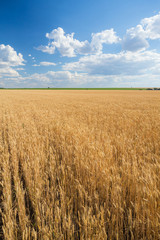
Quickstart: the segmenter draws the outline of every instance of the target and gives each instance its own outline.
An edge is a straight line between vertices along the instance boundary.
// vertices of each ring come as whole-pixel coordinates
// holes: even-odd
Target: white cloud
[[[90,44],[87,40],[83,41],[80,41],[74,38],[74,33],[69,34],[65,34],[64,30],[63,29],[59,27],[60,28],[54,29],[51,33],[47,33],[46,36],[50,41],[48,45],[46,46],[40,46],[36,49],[50,54],[54,54],[56,49],[58,49],[58,50],[62,56],[73,57],[74,57],[78,54],[86,55],[89,54],[101,53],[103,46],[103,44],[111,44],[116,43],[120,41],[120,38],[117,37],[116,34],[113,29],[103,31],[99,33],[93,33],[91,42]]]
[[[36,48],[36,49],[41,51],[45,53],[52,54],[56,53],[55,52],[55,46],[52,46],[51,42],[50,44],[49,42],[48,46],[44,46],[42,45]]]
[[[5,77],[18,77],[19,75],[19,73],[17,71],[10,67],[6,67],[4,68],[0,68],[0,78]]]
[[[25,77],[18,77],[19,80],[27,84],[36,86],[36,84],[40,86],[55,86],[62,87],[67,86],[71,87],[76,86],[86,86],[105,87],[109,86],[122,87],[128,86],[129,87],[137,87],[158,86],[159,82],[159,71],[157,71],[160,65],[160,54],[153,51],[136,52],[136,53],[131,52],[127,51],[128,52],[121,52],[117,54],[103,54],[87,56],[82,57],[76,62],[70,63],[63,65],[63,71],[48,71],[47,73],[39,74],[38,73]]]
[[[21,53],[17,54],[17,53],[10,45],[6,45],[2,44],[0,46],[0,77],[8,76],[11,77],[18,77],[19,75],[19,73],[14,69],[12,68],[14,67],[22,65],[24,65],[24,61],[23,57]]]
[[[125,36],[124,37],[122,42],[122,46],[124,50],[133,51],[145,50],[146,49],[149,47],[148,39],[154,40],[156,39],[160,39],[160,13],[150,18],[145,18],[141,20],[140,24],[135,27],[128,29]]]
[[[73,38],[74,37],[74,33],[70,34],[65,34],[64,30],[63,29],[59,27],[60,28],[54,29],[51,33],[47,33],[46,36],[49,40],[53,39],[55,40],[51,42],[47,45],[49,46],[41,46],[36,49],[43,51],[41,52],[46,52],[52,54],[54,54],[56,48],[57,48],[62,56],[72,57],[76,56],[76,53],[83,51],[83,48],[87,48],[87,44],[89,47],[89,45],[88,41],[82,42]]]
[[[153,39],[151,40],[155,39],[159,39],[160,37],[160,13],[152,17],[148,18],[144,18],[141,22],[141,23],[143,27],[145,32],[146,38]]]
[[[110,75],[132,75],[143,74],[149,71],[151,71],[153,66],[160,63],[160,54],[157,53],[153,51],[138,52],[134,53],[128,51],[126,52],[121,52],[117,54],[105,54],[86,56],[80,58],[79,61],[70,63],[66,63],[63,67],[64,70],[77,71],[86,72],[93,75],[93,74]]]
[[[2,44],[0,46],[0,65],[5,66],[5,65],[8,66],[15,66],[24,65],[23,62],[24,62],[23,55],[21,53],[17,54],[17,53],[10,45],[6,45]]]
[[[13,82],[13,80],[21,82],[23,84],[28,84],[29,86],[36,85],[36,84],[40,86],[43,85],[45,86],[45,84],[52,84],[52,86],[57,85],[64,84],[62,85],[73,84],[80,84],[80,85],[90,81],[88,78],[88,74],[84,73],[80,73],[67,71],[49,71],[47,72],[42,74],[36,73],[25,77],[21,76],[19,76],[15,78],[13,76],[12,80]]]
[[[39,64],[35,64],[32,66],[37,67],[44,66],[45,67],[52,66],[56,66],[58,64],[51,62],[40,62]]]
[[[58,64],[51,62],[41,62],[38,64],[37,64],[32,65],[36,67],[39,66],[56,66]]]
[[[26,69],[22,68],[17,68],[14,70],[20,71],[24,71]]]
[[[124,50],[133,51],[145,50],[146,49],[149,47],[149,44],[147,40],[146,39],[145,31],[144,30],[142,26],[141,25],[137,25],[135,28],[131,28],[127,30],[126,36],[124,38],[122,42],[122,46]]]
[[[40,65],[43,66],[56,66],[56,63],[50,62],[40,62]]]
[[[38,67],[41,65],[39,64],[34,64],[31,66]]]
[[[34,73],[36,74],[29,75],[25,77],[20,76],[11,78],[6,78],[5,82],[1,80],[1,84],[5,85],[6,87],[5,83],[7,83],[7,87],[10,86],[14,88],[15,84],[19,84],[16,86],[27,87],[49,87],[47,86],[54,87],[154,87],[159,86],[159,75],[153,74],[146,74],[138,75],[140,74],[130,75],[101,75],[103,74],[98,75],[85,73],[81,73],[65,71],[57,71],[59,72],[50,71],[48,72],[43,74]]]
[[[120,38],[116,36],[116,34],[113,29],[109,29],[111,30],[105,30],[101,32],[97,33],[92,33],[92,35],[91,48],[95,50],[94,51],[99,53],[102,52],[103,44],[109,44],[118,43],[120,40]]]

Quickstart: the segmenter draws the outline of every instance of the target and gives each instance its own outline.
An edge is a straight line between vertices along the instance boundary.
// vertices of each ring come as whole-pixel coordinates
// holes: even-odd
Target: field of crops
[[[0,239],[12,240],[16,239],[31,240],[84,240],[140,240],[160,239],[160,92],[152,91],[86,91],[68,90],[64,91],[14,90],[0,90]]]

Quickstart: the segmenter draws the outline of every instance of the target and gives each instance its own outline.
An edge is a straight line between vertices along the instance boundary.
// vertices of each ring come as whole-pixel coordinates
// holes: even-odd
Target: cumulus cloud
[[[22,68],[17,68],[14,70],[20,71],[24,71],[26,69]]]
[[[7,87],[15,87],[16,84],[19,84],[16,86],[27,87],[132,87],[152,87],[159,86],[159,75],[153,74],[145,74],[145,73],[141,75],[137,74],[133,75],[108,75],[83,73],[74,72],[66,71],[60,71],[56,72],[52,71],[49,71],[49,72],[41,74],[37,73],[23,77],[21,76],[5,79],[5,82],[1,81],[5,88],[5,83],[7,83]]]
[[[43,66],[56,66],[56,63],[50,62],[40,62],[40,65]]]
[[[41,51],[45,53],[52,54],[56,53],[55,52],[55,46],[52,46],[51,42],[50,44],[49,42],[48,46],[44,46],[42,45],[36,48],[36,49]]]
[[[143,25],[137,25],[134,29],[134,27],[127,30],[126,36],[124,38],[122,42],[122,46],[124,50],[133,51],[133,52],[135,51],[144,50],[148,48],[149,46],[149,44],[147,40],[146,39],[146,35],[144,30],[142,26]]]
[[[47,73],[41,74],[33,74],[31,77],[35,80],[49,82],[53,83],[58,82],[66,81],[67,83],[67,81],[72,82],[76,81],[76,78],[84,74],[79,74],[75,72],[73,73],[72,73],[69,71],[48,71]]]
[[[126,34],[123,39],[122,44],[122,46],[124,50],[133,51],[139,51],[147,49],[149,46],[148,39],[154,40],[156,39],[160,39],[160,13],[150,18],[145,18],[141,20],[140,24],[127,30]]]
[[[34,64],[31,66],[38,67],[41,65],[39,64]]]
[[[20,75],[19,74],[15,69],[12,68],[14,67],[22,65],[24,65],[24,61],[23,57],[21,53],[17,54],[17,53],[10,45],[6,45],[2,44],[0,46],[0,77],[8,76],[12,77],[16,77]]]
[[[0,78],[5,77],[18,77],[19,75],[19,73],[17,71],[10,67],[6,67],[4,68],[0,68]]]
[[[0,46],[0,65],[3,66],[15,66],[24,65],[24,61],[23,56],[21,53],[17,54],[17,53],[10,45],[6,45],[2,44]]]
[[[49,85],[54,86],[56,85],[61,86],[62,83],[63,85],[64,86],[70,84],[71,87],[73,83],[74,84],[78,84],[80,85],[90,81],[88,78],[88,74],[84,73],[80,73],[67,71],[49,71],[45,73],[36,73],[24,77],[24,76],[13,77],[12,80],[18,81],[20,83],[24,85],[26,84],[29,86],[51,86]]]
[[[37,64],[32,65],[36,67],[39,66],[56,66],[57,64],[53,62],[41,62],[38,64]]]
[[[155,39],[159,39],[160,37],[160,13],[156,15],[149,18],[146,18],[142,19],[141,23],[144,29],[146,37],[147,38],[154,40]]]
[[[116,34],[113,29],[109,29],[111,30],[105,30],[101,32],[97,33],[92,33],[92,37],[91,46],[92,51],[95,52],[101,53],[102,52],[103,44],[109,44],[118,43],[120,40],[120,38],[116,36]]]
[[[78,86],[87,84],[92,83],[96,83],[103,82],[107,83],[108,82],[112,82],[112,84],[114,80],[109,76],[100,76],[91,75],[87,73],[82,73],[67,71],[56,71],[58,72],[52,71],[48,71],[47,73],[41,74],[34,74],[21,79],[25,80],[24,79],[30,82],[32,82],[42,84],[52,84],[52,86],[74,86],[78,85]]]
[[[46,34],[46,36],[49,40],[50,41],[48,45],[46,46],[41,46],[37,47],[37,49],[50,54],[54,54],[56,49],[58,49],[58,50],[62,56],[73,57],[74,57],[78,54],[86,55],[89,54],[101,53],[103,46],[103,44],[111,44],[119,42],[120,38],[116,36],[116,34],[113,29],[103,31],[99,33],[92,34],[91,44],[87,40],[83,41],[80,41],[74,38],[74,33],[69,34],[65,34],[64,30],[63,29],[59,27],[59,28],[55,29],[49,33]]]
[[[132,75],[143,74],[148,71],[152,69],[152,67],[160,63],[160,54],[157,53],[153,51],[138,52],[134,53],[127,51],[123,52],[121,52],[117,54],[107,54],[95,55],[85,56],[80,58],[79,61],[70,63],[66,63],[63,67],[64,70],[77,71],[86,72],[93,75],[93,74],[110,75]]]

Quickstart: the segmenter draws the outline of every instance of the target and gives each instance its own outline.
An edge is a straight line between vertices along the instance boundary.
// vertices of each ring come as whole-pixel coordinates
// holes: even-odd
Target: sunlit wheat
[[[12,240],[17,239],[29,240],[72,239],[98,240],[109,239],[132,239],[139,240],[160,239],[160,93],[148,91],[58,91],[0,90],[0,171],[0,239]]]

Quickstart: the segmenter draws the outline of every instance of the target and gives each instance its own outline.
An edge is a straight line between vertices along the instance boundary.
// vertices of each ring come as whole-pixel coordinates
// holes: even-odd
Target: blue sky
[[[36,0],[32,1],[16,0],[0,0],[0,87],[107,87],[160,87],[160,6],[158,0],[151,1],[147,0],[124,1],[112,0],[89,0],[85,1],[67,0]]]

